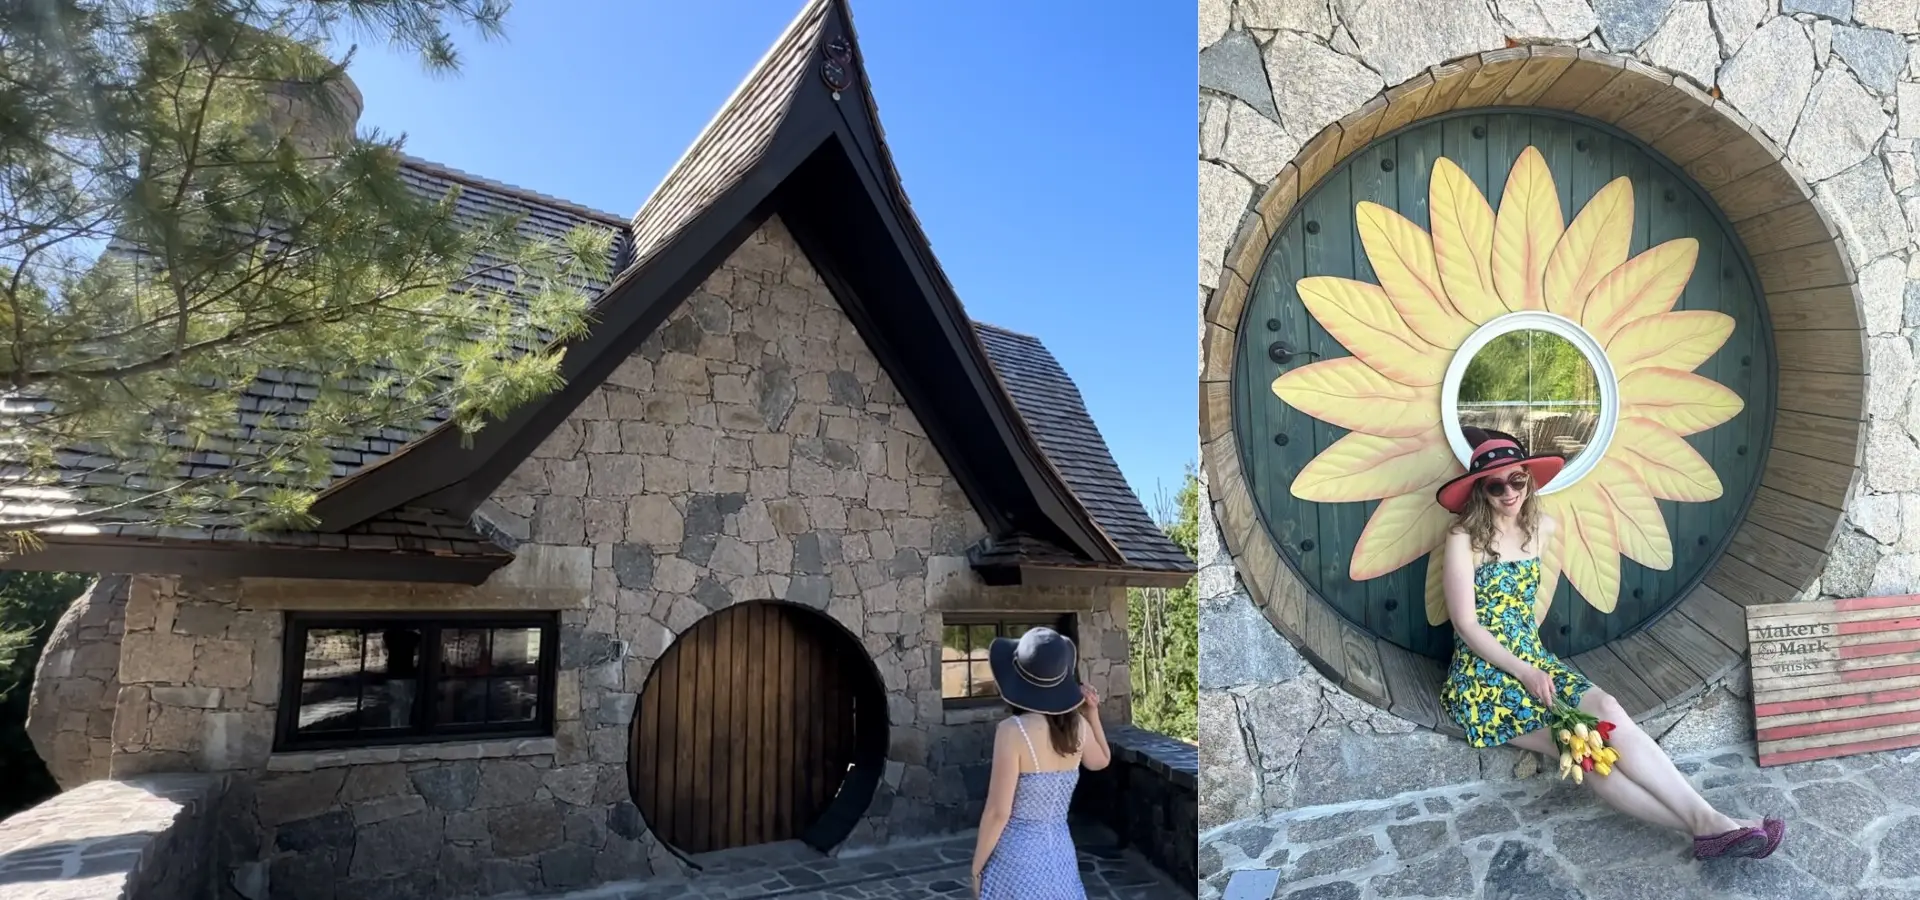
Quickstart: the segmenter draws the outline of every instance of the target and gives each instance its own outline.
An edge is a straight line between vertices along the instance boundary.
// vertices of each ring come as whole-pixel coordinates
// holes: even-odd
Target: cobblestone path
[[[1589,791],[1546,775],[1515,782],[1484,783],[1355,804],[1303,809],[1222,826],[1201,835],[1201,900],[1367,900],[1414,897],[1508,900],[1920,900],[1920,752],[1905,751],[1759,770],[1748,750],[1679,761],[1680,767],[1715,805],[1735,816],[1787,815],[1790,830],[1780,850],[1768,860],[1692,861],[1686,838],[1639,824],[1602,807]]]
[[[937,843],[888,849],[848,857],[824,858],[788,844],[729,872],[725,867],[711,868],[690,880],[678,882],[651,881],[641,885],[612,885],[567,895],[560,900],[740,900],[777,897],[786,900],[819,900],[896,898],[902,900],[958,900],[971,897],[969,868],[974,846],[972,836]],[[1191,893],[1182,890],[1138,856],[1103,844],[1081,841],[1080,867],[1090,900],[1191,900]]]

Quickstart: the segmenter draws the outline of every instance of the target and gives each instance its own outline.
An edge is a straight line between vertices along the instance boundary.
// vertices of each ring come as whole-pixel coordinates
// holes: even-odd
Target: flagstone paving
[[[786,900],[856,900],[887,898],[902,900],[959,900],[972,897],[969,867],[974,849],[973,836],[841,857],[823,857],[794,845],[783,845],[743,865],[726,861],[684,881],[654,880],[639,884],[607,886],[566,895],[559,900],[743,900],[747,898],[782,898]],[[1089,841],[1079,836],[1081,874],[1090,900],[1192,900],[1192,891],[1182,890],[1133,852],[1117,849],[1111,842]]]
[[[1510,900],[1920,900],[1920,752],[1906,751],[1759,769],[1749,750],[1681,760],[1677,763],[1712,802],[1735,816],[1786,815],[1790,825],[1785,843],[1769,860],[1692,861],[1688,840],[1615,814],[1584,789],[1549,775],[1515,782],[1483,783],[1360,803],[1294,810],[1222,826],[1202,834],[1200,900],[1369,900],[1410,897]]]

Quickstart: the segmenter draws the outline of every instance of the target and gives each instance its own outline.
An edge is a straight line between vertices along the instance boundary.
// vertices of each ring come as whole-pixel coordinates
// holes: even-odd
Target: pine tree
[[[451,197],[423,196],[403,179],[401,140],[353,130],[344,109],[359,102],[344,74],[353,52],[333,60],[323,52],[345,34],[364,35],[416,53],[431,70],[458,70],[452,28],[496,36],[508,6],[502,0],[43,0],[0,5],[0,410],[9,441],[0,477],[33,507],[9,509],[4,525],[13,535],[83,517],[87,523],[230,524],[229,510],[244,527],[298,527],[316,490],[332,476],[331,448],[387,426],[411,434],[446,416],[468,433],[558,386],[561,353],[550,342],[584,333],[589,278],[604,275],[612,235],[583,228],[555,241],[529,239],[511,220],[464,222]],[[306,408],[241,412],[239,395],[264,371],[291,372]],[[195,451],[219,454],[244,471],[182,465]],[[82,504],[60,487],[93,484]]]

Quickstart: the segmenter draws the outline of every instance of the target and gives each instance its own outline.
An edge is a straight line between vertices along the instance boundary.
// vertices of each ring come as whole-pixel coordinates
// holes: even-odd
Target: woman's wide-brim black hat
[[[989,648],[989,662],[1002,698],[1011,705],[1027,711],[1046,714],[1064,714],[1076,709],[1084,702],[1076,675],[1077,652],[1072,640],[1051,628],[1037,627],[1029,630],[1018,639],[996,638]]]

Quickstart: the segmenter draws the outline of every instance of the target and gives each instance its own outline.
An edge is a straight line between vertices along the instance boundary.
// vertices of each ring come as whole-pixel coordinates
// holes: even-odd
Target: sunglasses
[[[1526,490],[1530,482],[1528,475],[1522,474],[1506,479],[1488,479],[1482,482],[1483,489],[1489,497],[1499,498],[1505,496],[1509,489],[1516,493]]]

